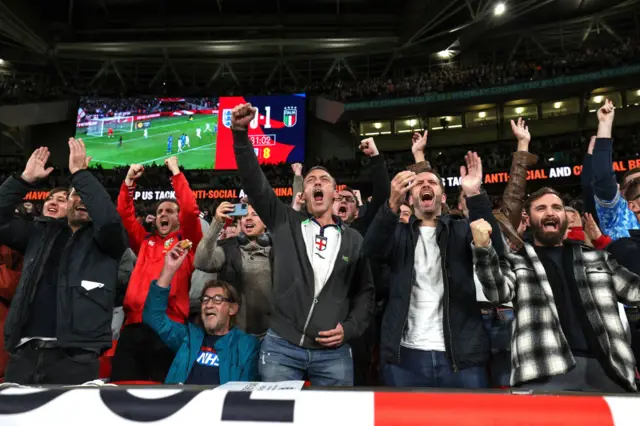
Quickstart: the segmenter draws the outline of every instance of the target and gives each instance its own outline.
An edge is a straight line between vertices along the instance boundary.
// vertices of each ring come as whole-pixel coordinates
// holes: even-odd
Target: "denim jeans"
[[[353,362],[351,349],[347,343],[335,349],[306,349],[293,344],[280,337],[276,333],[269,329],[262,343],[259,362],[260,372],[263,381],[268,382],[295,380],[303,380],[306,373],[313,386],[353,386]]]
[[[490,338],[491,352],[490,369],[490,379],[492,387],[506,387],[510,386],[511,352],[510,348],[511,342],[511,333],[514,314],[512,309],[497,308],[483,314],[483,321],[487,332]]]
[[[454,372],[450,363],[446,357],[445,352],[439,351],[425,351],[408,348],[400,346],[400,364],[383,364],[383,379],[386,386],[403,387],[423,387],[479,389],[489,387],[485,365],[477,366]]]

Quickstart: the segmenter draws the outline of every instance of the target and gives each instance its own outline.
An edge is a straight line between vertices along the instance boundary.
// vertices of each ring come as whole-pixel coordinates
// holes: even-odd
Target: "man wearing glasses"
[[[240,300],[236,291],[231,285],[221,281],[210,281],[205,284],[201,298],[201,314],[197,324],[184,324],[173,321],[166,314],[171,282],[175,274],[187,256],[189,249],[182,249],[180,242],[166,255],[164,267],[157,280],[152,281],[143,312],[143,322],[152,328],[176,355],[164,383],[171,384],[216,385],[232,381],[259,381],[258,366],[259,340],[235,327],[235,317],[238,312]]]

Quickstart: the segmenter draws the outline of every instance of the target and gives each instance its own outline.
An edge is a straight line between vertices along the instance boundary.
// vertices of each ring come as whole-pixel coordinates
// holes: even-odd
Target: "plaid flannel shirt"
[[[510,381],[512,386],[541,378],[568,373],[575,365],[575,360],[561,327],[551,287],[542,263],[531,245],[525,242],[524,255],[509,254],[499,258],[493,247],[485,248],[473,247],[474,265],[485,295],[490,302],[503,304],[513,300],[515,308],[515,314],[511,344],[511,376]],[[576,244],[570,244],[574,258],[574,273],[580,296],[593,329],[608,361],[617,375],[627,384],[629,389],[635,390],[635,360],[618,311],[618,300],[631,305],[640,305],[640,278],[620,265],[607,253]]]

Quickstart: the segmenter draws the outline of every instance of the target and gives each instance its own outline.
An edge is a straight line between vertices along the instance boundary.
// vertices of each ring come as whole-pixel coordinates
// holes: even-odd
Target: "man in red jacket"
[[[179,323],[186,323],[189,312],[189,295],[190,277],[194,270],[193,261],[195,249],[203,236],[199,216],[199,210],[193,193],[185,177],[179,170],[177,157],[172,157],[165,160],[166,165],[173,175],[171,179],[177,200],[166,200],[159,203],[155,216],[155,231],[149,234],[136,219],[133,197],[135,182],[143,173],[145,167],[137,164],[131,165],[118,197],[117,208],[129,237],[130,248],[139,256],[129,282],[123,305],[126,316],[125,326],[119,338],[112,366],[112,381],[132,381],[149,380],[163,383],[175,355],[151,328],[142,323],[142,315],[145,302],[152,280],[157,279],[163,267],[165,255],[181,240],[188,239],[193,242],[193,249],[172,280],[167,310],[167,314],[170,319]]]

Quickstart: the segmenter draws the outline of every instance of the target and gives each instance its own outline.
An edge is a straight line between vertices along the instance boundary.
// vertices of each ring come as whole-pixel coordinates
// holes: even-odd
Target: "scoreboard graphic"
[[[231,112],[234,107],[240,104],[250,102],[257,110],[257,114],[250,124],[249,129],[249,136],[260,164],[270,164],[304,162],[306,135],[306,97],[303,93],[297,95],[234,97],[221,97],[219,105],[219,120],[217,144],[215,152],[214,168],[220,170],[232,170],[237,169],[233,147],[231,127]]]

